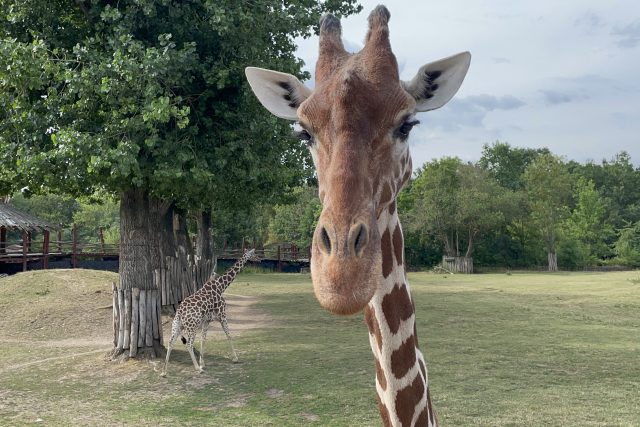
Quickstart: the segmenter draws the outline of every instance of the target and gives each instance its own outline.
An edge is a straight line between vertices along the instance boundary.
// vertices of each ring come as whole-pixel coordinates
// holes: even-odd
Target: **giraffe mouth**
[[[353,315],[363,310],[375,293],[378,287],[378,282],[381,275],[380,251],[372,253],[368,256],[355,259],[346,259],[342,257],[327,256],[314,249],[311,262],[311,274],[316,298],[323,308],[337,315]]]

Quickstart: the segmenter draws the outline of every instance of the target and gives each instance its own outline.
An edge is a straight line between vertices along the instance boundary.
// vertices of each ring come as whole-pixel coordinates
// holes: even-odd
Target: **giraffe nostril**
[[[367,228],[364,224],[360,224],[360,225],[352,229],[350,233],[351,235],[352,246],[354,250],[356,256],[360,256],[363,250],[368,242],[368,232]]]
[[[325,228],[326,227],[322,227],[320,234],[321,238],[321,245],[325,251],[329,254],[331,253],[331,241],[329,236]]]

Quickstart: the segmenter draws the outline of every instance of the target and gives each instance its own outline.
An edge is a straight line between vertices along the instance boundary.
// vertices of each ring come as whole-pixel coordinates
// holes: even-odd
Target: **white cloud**
[[[639,19],[622,27],[617,27],[613,29],[612,33],[617,39],[617,45],[623,48],[630,49],[637,47],[640,43],[640,19]]]
[[[509,141],[513,146],[536,147],[547,146],[555,153],[580,161],[607,158],[622,150],[629,151],[635,164],[640,165],[640,84],[637,79],[640,62],[637,48],[640,43],[640,4],[637,0],[618,0],[614,2],[583,0],[520,2],[497,0],[490,2],[472,2],[457,0],[446,2],[424,2],[420,0],[408,0],[387,5],[391,13],[390,27],[391,43],[402,69],[401,78],[409,80],[422,64],[465,50],[470,50],[473,56],[469,73],[459,92],[449,104],[438,110],[418,115],[422,123],[413,132],[411,143],[415,167],[435,156],[454,155],[466,160],[478,160],[483,144],[499,139]],[[352,40],[363,40],[367,30],[366,17],[380,0],[360,0],[365,9],[359,15],[343,19],[343,35],[348,49],[357,50],[360,45]],[[312,72],[317,52],[317,37],[301,44],[299,52]]]

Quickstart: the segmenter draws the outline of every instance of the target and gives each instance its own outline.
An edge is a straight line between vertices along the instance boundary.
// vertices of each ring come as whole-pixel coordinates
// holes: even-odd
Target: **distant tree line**
[[[475,266],[501,268],[582,269],[608,265],[640,267],[640,168],[634,167],[628,154],[622,151],[612,159],[585,163],[564,160],[547,149],[518,148],[500,141],[484,146],[479,162],[467,163],[455,157],[447,157],[426,163],[416,171],[412,180],[399,196],[398,210],[404,227],[406,257],[411,268],[423,268],[439,264],[444,256],[454,258],[472,258]],[[319,210],[319,204],[313,188],[306,187],[293,191],[293,203],[264,207],[260,210],[269,218],[256,221],[264,225],[251,230],[265,241],[290,241],[302,246],[309,245]]]
[[[481,158],[475,163],[465,163],[457,158],[444,158],[426,163],[415,174],[410,184],[400,195],[399,210],[405,225],[407,258],[412,266],[428,266],[438,263],[443,255],[453,257],[473,257],[475,265],[489,267],[524,268],[544,267],[551,271],[562,269],[581,269],[613,264],[640,267],[640,169],[634,167],[628,154],[622,151],[612,159],[582,164],[574,161],[566,161],[545,149],[518,148],[502,142],[484,146]]]
[[[623,151],[610,160],[582,163],[564,160],[545,149],[518,148],[503,142],[484,145],[481,158],[476,163],[467,163],[455,157],[446,157],[426,163],[414,173],[414,177],[400,195],[398,205],[404,229],[406,257],[411,268],[427,268],[441,263],[443,257],[472,259],[475,266],[489,268],[583,269],[609,265],[640,267],[640,168],[634,167],[628,154]],[[291,243],[301,248],[309,247],[321,207],[312,178],[304,185],[295,187],[278,203],[254,203],[234,209],[213,209],[210,220],[215,252],[225,246],[240,246],[242,241],[259,246],[272,244]],[[17,194],[10,203],[56,224],[78,224],[83,239],[94,240],[98,226],[104,228],[106,240],[117,239],[119,223],[117,204],[108,199],[93,197],[79,202],[69,197],[55,195],[26,197]],[[185,238],[197,245],[199,215],[185,215]]]

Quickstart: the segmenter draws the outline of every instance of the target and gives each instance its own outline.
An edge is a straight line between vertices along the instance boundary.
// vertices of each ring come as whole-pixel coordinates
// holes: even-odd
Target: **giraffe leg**
[[[165,377],[167,373],[167,370],[169,362],[171,351],[180,332],[181,326],[180,318],[176,316],[172,324],[172,334],[169,342],[166,356],[164,369],[159,376]]]
[[[187,349],[190,355],[195,368],[197,372],[201,373],[204,371],[203,370],[197,362],[194,352],[193,347],[195,337],[194,335],[190,335],[187,339],[187,344],[186,342]]]
[[[235,350],[232,338],[230,334],[226,318],[226,316],[221,316],[220,318],[220,322],[227,338],[230,344],[232,353],[232,360],[234,363],[238,362],[238,357]]]
[[[206,337],[208,326],[208,322],[203,322],[202,326],[201,335],[201,343],[200,347],[199,364],[201,369],[204,369],[204,360],[203,356],[204,352],[204,344]]]

